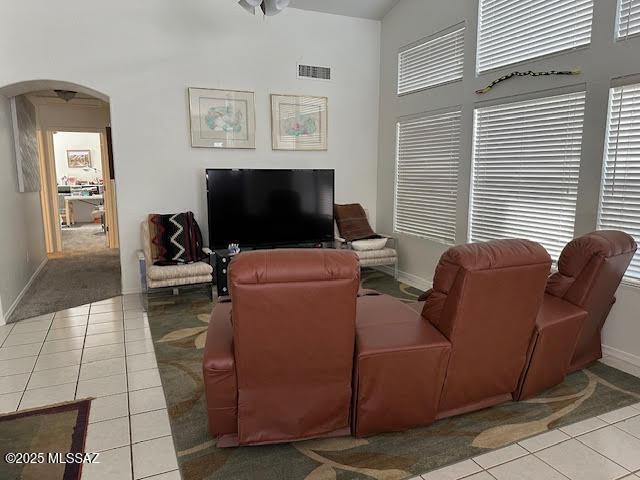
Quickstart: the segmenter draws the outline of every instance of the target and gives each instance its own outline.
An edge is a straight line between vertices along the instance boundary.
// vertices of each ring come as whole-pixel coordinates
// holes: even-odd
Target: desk
[[[104,200],[104,195],[100,194],[98,195],[87,196],[77,195],[69,195],[64,198],[66,218],[70,225],[75,224],[75,219],[73,215],[73,202],[82,202],[90,204],[95,206],[102,205]]]

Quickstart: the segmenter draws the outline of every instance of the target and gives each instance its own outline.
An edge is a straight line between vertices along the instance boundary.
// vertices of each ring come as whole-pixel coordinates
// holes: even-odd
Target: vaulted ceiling
[[[294,8],[348,16],[366,18],[380,20],[397,4],[399,0],[292,0],[290,6]]]

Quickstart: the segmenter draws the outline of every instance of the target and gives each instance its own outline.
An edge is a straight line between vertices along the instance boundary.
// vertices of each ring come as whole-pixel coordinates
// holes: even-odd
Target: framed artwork
[[[190,119],[191,125],[191,141],[193,147],[226,148],[236,148],[255,149],[255,101],[253,92],[211,89],[189,88]]]
[[[12,119],[14,142],[17,166],[18,186],[18,192],[38,192],[40,188],[39,163],[36,127],[36,112],[35,107],[23,94],[12,98],[10,103]]]
[[[92,166],[91,159],[91,154],[90,150],[67,150],[67,159],[69,168],[79,168],[90,167]]]
[[[271,98],[272,116],[272,142],[274,150],[319,151],[328,150],[328,99],[324,97],[278,95],[272,94]]]

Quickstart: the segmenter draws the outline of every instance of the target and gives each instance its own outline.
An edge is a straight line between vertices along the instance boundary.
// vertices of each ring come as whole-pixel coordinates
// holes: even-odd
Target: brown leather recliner
[[[558,261],[558,271],[549,278],[546,290],[548,294],[565,300],[585,310],[588,315],[579,336],[569,368],[570,372],[579,370],[602,357],[601,344],[601,331],[615,300],[615,293],[637,249],[637,244],[631,236],[623,232],[610,230],[593,232],[573,240],[564,249]]]
[[[218,441],[218,446],[250,445],[282,442],[327,436],[349,435],[350,431],[350,411],[355,334],[356,300],[359,284],[359,270],[357,258],[353,252],[338,250],[274,250],[240,253],[230,264],[230,282],[231,302],[217,304],[213,312],[205,347],[203,368],[210,432]]]
[[[435,418],[441,418],[483,408],[510,400],[516,388],[527,357],[527,351],[551,266],[551,259],[542,245],[524,240],[501,240],[484,243],[463,245],[452,248],[443,255],[436,270],[433,288],[426,297],[421,313],[389,296],[362,295],[358,300],[356,374],[357,391],[354,400],[354,434],[361,435],[405,429],[412,426],[429,424]]]
[[[542,303],[544,288],[551,266],[551,258],[544,248],[537,243],[524,240],[501,240],[484,243],[463,245],[451,249],[444,254],[436,270],[433,290],[425,301],[422,316],[448,338],[452,345],[451,355],[440,401],[438,418],[445,417],[483,408],[509,400],[516,389],[524,364],[536,317]]]
[[[529,348],[527,366],[523,372],[518,390],[514,395],[514,399],[521,400],[531,397],[562,382],[566,374],[583,368],[602,357],[601,344],[601,330],[615,300],[615,293],[638,247],[632,237],[621,231],[597,231],[575,239],[564,248],[558,263],[558,271],[549,277],[544,302],[536,323],[536,330]]]

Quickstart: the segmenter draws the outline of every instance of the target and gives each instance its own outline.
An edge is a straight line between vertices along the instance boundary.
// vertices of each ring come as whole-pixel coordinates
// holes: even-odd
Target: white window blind
[[[602,187],[598,224],[600,229],[613,229],[626,231],[640,242],[640,84],[612,88],[610,96],[607,141],[604,160]],[[640,281],[640,254],[636,254],[626,274],[629,278]]]
[[[640,34],[640,0],[619,0],[618,13],[617,38],[619,39],[625,39],[633,35]]]
[[[463,24],[435,36],[404,48],[400,52],[398,58],[399,63],[398,70],[398,94],[401,95],[461,79],[463,75],[464,49],[464,36],[465,28]]]
[[[573,238],[584,117],[585,93],[580,92],[476,109],[472,179],[470,228],[470,241],[485,241],[504,238],[523,238],[540,242],[556,260],[565,244]]]
[[[450,244],[454,244],[456,231],[456,210],[460,153],[460,141],[461,109],[423,114],[419,116],[400,121],[397,126],[397,149],[396,186],[394,212],[394,231],[414,235]]]
[[[590,44],[593,12],[593,0],[480,0],[477,59],[477,71],[481,72],[581,46]]]

